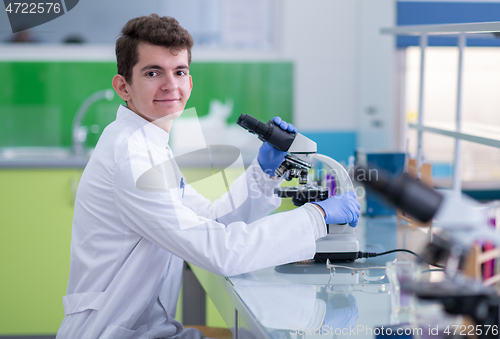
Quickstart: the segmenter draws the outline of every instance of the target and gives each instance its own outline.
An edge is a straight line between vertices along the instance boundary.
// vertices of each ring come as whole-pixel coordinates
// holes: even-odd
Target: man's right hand
[[[360,214],[360,205],[356,198],[355,192],[348,192],[348,193],[337,195],[329,198],[325,200],[313,203],[319,206],[324,211],[326,224],[341,224],[348,223],[352,227],[356,227]]]

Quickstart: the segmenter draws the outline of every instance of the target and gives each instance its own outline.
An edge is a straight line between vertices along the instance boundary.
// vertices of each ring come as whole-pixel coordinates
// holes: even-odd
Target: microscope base
[[[334,229],[330,226],[330,233],[316,241],[316,250],[315,261],[322,262],[326,262],[326,259],[330,259],[330,262],[353,262],[358,258],[359,244],[356,235],[351,227],[347,227]],[[332,233],[336,231],[339,233]]]
[[[316,253],[313,259],[317,262],[325,263],[328,258],[332,263],[347,262],[354,262],[358,257],[358,252],[335,252],[331,253]]]

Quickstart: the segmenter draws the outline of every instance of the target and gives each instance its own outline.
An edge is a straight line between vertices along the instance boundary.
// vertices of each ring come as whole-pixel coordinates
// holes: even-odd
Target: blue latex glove
[[[325,200],[313,203],[321,206],[325,213],[325,220],[326,224],[341,224],[348,223],[352,227],[356,227],[360,214],[360,203],[356,200],[356,196],[354,192],[348,192],[348,193],[337,195],[329,198]]]
[[[273,177],[276,170],[284,160],[287,153],[279,150],[275,148],[265,141],[260,147],[257,159],[263,171]],[[284,121],[279,117],[275,117],[271,120],[282,129],[291,132],[296,132],[297,130],[293,125]]]

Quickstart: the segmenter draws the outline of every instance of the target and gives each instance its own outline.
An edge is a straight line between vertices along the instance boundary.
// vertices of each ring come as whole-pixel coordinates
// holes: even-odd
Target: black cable
[[[404,249],[394,249],[396,250],[385,251],[387,252],[378,253],[377,256],[385,255],[388,254],[396,252],[404,252],[409,253],[421,259],[422,259],[421,256],[414,252],[410,250]]]
[[[395,249],[393,250],[392,250],[380,253],[368,252],[358,252],[358,258],[365,258],[376,257],[396,252],[404,252],[409,253],[415,256],[428,264],[439,268],[443,268],[444,269],[445,267],[441,265],[428,263],[428,262],[424,260],[425,259],[416,253],[410,250],[404,249]]]

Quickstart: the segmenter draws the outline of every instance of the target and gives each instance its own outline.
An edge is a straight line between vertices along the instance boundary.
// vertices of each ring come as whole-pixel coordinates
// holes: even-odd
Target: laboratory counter
[[[86,149],[80,154],[76,154],[71,148],[63,147],[0,147],[0,169],[34,169],[43,168],[48,169],[61,168],[67,168],[84,169],[89,161],[94,150],[93,148]],[[211,168],[211,164],[200,157],[200,153],[195,151],[184,154],[175,158],[180,168],[186,168],[190,169],[195,168]],[[233,155],[229,155],[225,147],[216,148],[212,147],[210,151],[212,157],[217,159],[219,163],[227,163],[231,164],[235,160]],[[244,167],[248,167],[256,156],[256,152],[243,151],[239,151],[238,155],[242,158]]]
[[[303,262],[268,268],[245,274],[229,277],[222,277],[206,271],[193,265],[190,266],[199,282],[212,300],[226,323],[233,333],[234,338],[375,338],[377,328],[406,323],[425,324],[425,332],[438,321],[449,322],[456,319],[445,315],[438,304],[418,301],[415,309],[411,311],[394,311],[391,306],[390,286],[384,267],[387,261],[415,261],[415,257],[408,253],[399,252],[340,265],[349,267],[328,268],[325,263]],[[429,229],[415,229],[407,225],[399,225],[395,217],[385,217],[361,218],[356,229],[361,251],[379,253],[399,248],[403,248],[418,252],[428,241],[430,236]],[[431,274],[440,276],[441,272],[423,272],[422,278],[429,280]]]

